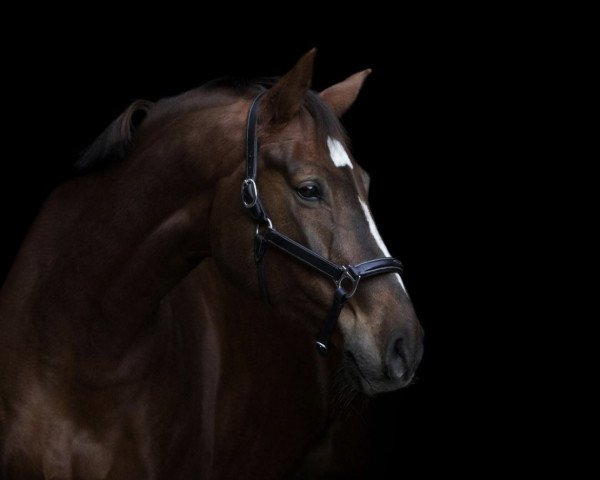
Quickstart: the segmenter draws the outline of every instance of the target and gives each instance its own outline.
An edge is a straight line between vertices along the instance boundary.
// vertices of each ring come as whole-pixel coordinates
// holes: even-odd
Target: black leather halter
[[[361,279],[387,273],[402,273],[402,264],[397,260],[390,257],[378,258],[354,265],[341,265],[334,263],[277,231],[274,227],[261,201],[256,183],[258,163],[258,152],[257,125],[260,99],[264,92],[255,97],[250,108],[247,121],[247,135],[246,139],[247,151],[246,177],[242,184],[242,203],[257,223],[255,239],[255,256],[261,292],[265,300],[270,304],[264,271],[264,257],[268,246],[273,245],[294,258],[332,279],[335,285],[333,302],[327,318],[317,336],[316,345],[319,352],[324,355],[328,353],[330,346],[330,339],[341,311],[347,299],[355,293]]]

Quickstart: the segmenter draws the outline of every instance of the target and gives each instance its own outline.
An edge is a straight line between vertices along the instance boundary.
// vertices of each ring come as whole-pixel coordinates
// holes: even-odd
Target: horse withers
[[[77,163],[82,174],[54,190],[36,219],[0,292],[0,461],[5,479],[77,479],[308,478],[357,476],[364,465],[362,422],[343,408],[357,399],[409,385],[422,355],[422,332],[401,278],[377,230],[368,206],[369,176],[349,154],[338,118],[353,104],[369,71],[360,72],[319,93],[310,90],[315,51],[309,52],[280,80],[251,83],[217,81],[158,103],[137,101],[109,126]],[[258,214],[247,191],[240,200],[240,187],[248,177],[251,106],[256,99],[254,131],[257,155],[251,195],[256,191],[264,216]],[[326,317],[329,325],[326,356],[318,355],[313,342]],[[370,263],[371,273],[358,267],[362,262],[382,258],[384,263]]]

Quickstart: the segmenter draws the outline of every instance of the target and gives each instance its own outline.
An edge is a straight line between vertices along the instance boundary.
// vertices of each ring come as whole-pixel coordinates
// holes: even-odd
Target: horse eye
[[[301,185],[297,188],[297,192],[299,196],[303,199],[313,201],[321,199],[321,190],[319,185],[313,182],[308,182]]]

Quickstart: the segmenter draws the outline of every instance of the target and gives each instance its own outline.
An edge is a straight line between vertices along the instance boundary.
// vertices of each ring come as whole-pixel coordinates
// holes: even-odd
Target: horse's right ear
[[[265,95],[262,111],[262,118],[268,122],[276,124],[285,124],[297,114],[302,106],[307,93],[311,85],[312,81],[314,60],[316,52],[315,47],[299,59],[293,68],[282,77]]]
[[[154,104],[145,100],[136,100],[118,117],[113,121],[82,155],[75,165],[78,170],[87,171],[97,168],[106,166],[123,160],[129,152],[135,136],[136,129]]]

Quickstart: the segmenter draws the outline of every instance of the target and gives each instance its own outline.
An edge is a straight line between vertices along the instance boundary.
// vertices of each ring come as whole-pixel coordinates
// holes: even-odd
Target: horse
[[[159,102],[135,101],[100,136],[78,161],[79,174],[56,188],[47,199],[27,235],[0,293],[0,471],[6,479],[214,479],[357,478],[364,465],[364,422],[347,408],[360,399],[410,385],[423,352],[423,333],[395,262],[385,247],[368,206],[369,176],[351,156],[339,119],[355,101],[370,70],[360,72],[318,93],[311,89],[315,51],[309,51],[281,78],[255,82],[219,80]],[[328,319],[318,355],[314,341],[324,317]],[[327,267],[340,276],[333,283],[323,272]]]

